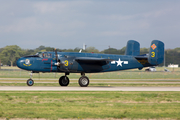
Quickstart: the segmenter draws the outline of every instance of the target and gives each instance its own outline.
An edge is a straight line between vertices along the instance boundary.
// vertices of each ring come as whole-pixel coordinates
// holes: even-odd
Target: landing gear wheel
[[[27,85],[30,86],[31,86],[35,83],[34,82],[32,79],[28,79],[27,81]]]
[[[83,76],[79,78],[79,85],[82,87],[87,87],[89,85],[89,81],[88,77],[84,76]]]
[[[67,76],[63,76],[59,78],[59,84],[62,86],[68,86],[69,82],[69,78]]]

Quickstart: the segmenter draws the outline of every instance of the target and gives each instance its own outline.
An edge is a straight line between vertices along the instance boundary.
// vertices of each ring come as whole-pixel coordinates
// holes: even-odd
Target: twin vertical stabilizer
[[[140,46],[139,42],[138,42],[134,40],[129,40],[127,43],[125,54],[126,55],[130,55],[135,56],[140,55]]]
[[[148,61],[150,64],[155,65],[161,64],[164,60],[164,43],[158,40],[154,40],[151,42],[149,54]]]
[[[150,47],[149,54],[146,58],[142,58],[143,59],[145,59],[143,60],[147,59],[147,62],[152,65],[154,66],[162,63],[164,59],[164,43],[158,40],[153,40],[151,43]],[[140,58],[141,60],[141,57],[139,55],[140,55],[140,46],[139,42],[138,42],[134,40],[129,40],[127,43],[125,54],[125,55],[129,55],[136,56],[137,59],[138,58]],[[139,56],[139,57],[137,57],[137,56]]]

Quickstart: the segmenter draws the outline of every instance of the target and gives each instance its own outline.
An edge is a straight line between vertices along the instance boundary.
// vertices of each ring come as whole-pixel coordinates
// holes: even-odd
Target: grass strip
[[[69,119],[73,118],[77,119],[92,118],[102,118],[100,119],[109,118],[117,118],[140,119],[180,119],[180,92],[83,92],[70,92],[72,91],[66,92],[22,92],[4,91],[0,91],[0,118],[9,118],[7,119],[14,118],[41,118],[50,119],[69,118]]]

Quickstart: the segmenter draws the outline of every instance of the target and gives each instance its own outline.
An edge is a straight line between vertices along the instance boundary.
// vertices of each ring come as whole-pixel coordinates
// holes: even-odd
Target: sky
[[[109,48],[109,45],[112,48],[120,49],[126,45],[128,40],[137,40],[140,44],[141,49],[144,47],[149,48],[152,40],[162,40],[165,44],[165,49],[172,49],[180,46],[180,0],[0,0],[0,48],[10,45],[17,45],[24,49],[34,49],[42,45],[48,47],[53,47],[61,49],[73,49],[77,47],[82,48],[84,43],[89,47],[94,47],[99,50],[103,50]]]

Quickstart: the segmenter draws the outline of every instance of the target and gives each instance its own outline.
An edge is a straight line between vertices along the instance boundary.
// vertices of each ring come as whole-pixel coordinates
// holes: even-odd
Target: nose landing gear
[[[31,79],[32,77],[32,73],[33,75],[32,71],[30,74],[30,79],[27,80],[27,84],[28,86],[32,86],[34,83],[35,82]]]
[[[27,85],[30,86],[31,86],[35,83],[34,82],[32,79],[28,79],[27,81]]]

